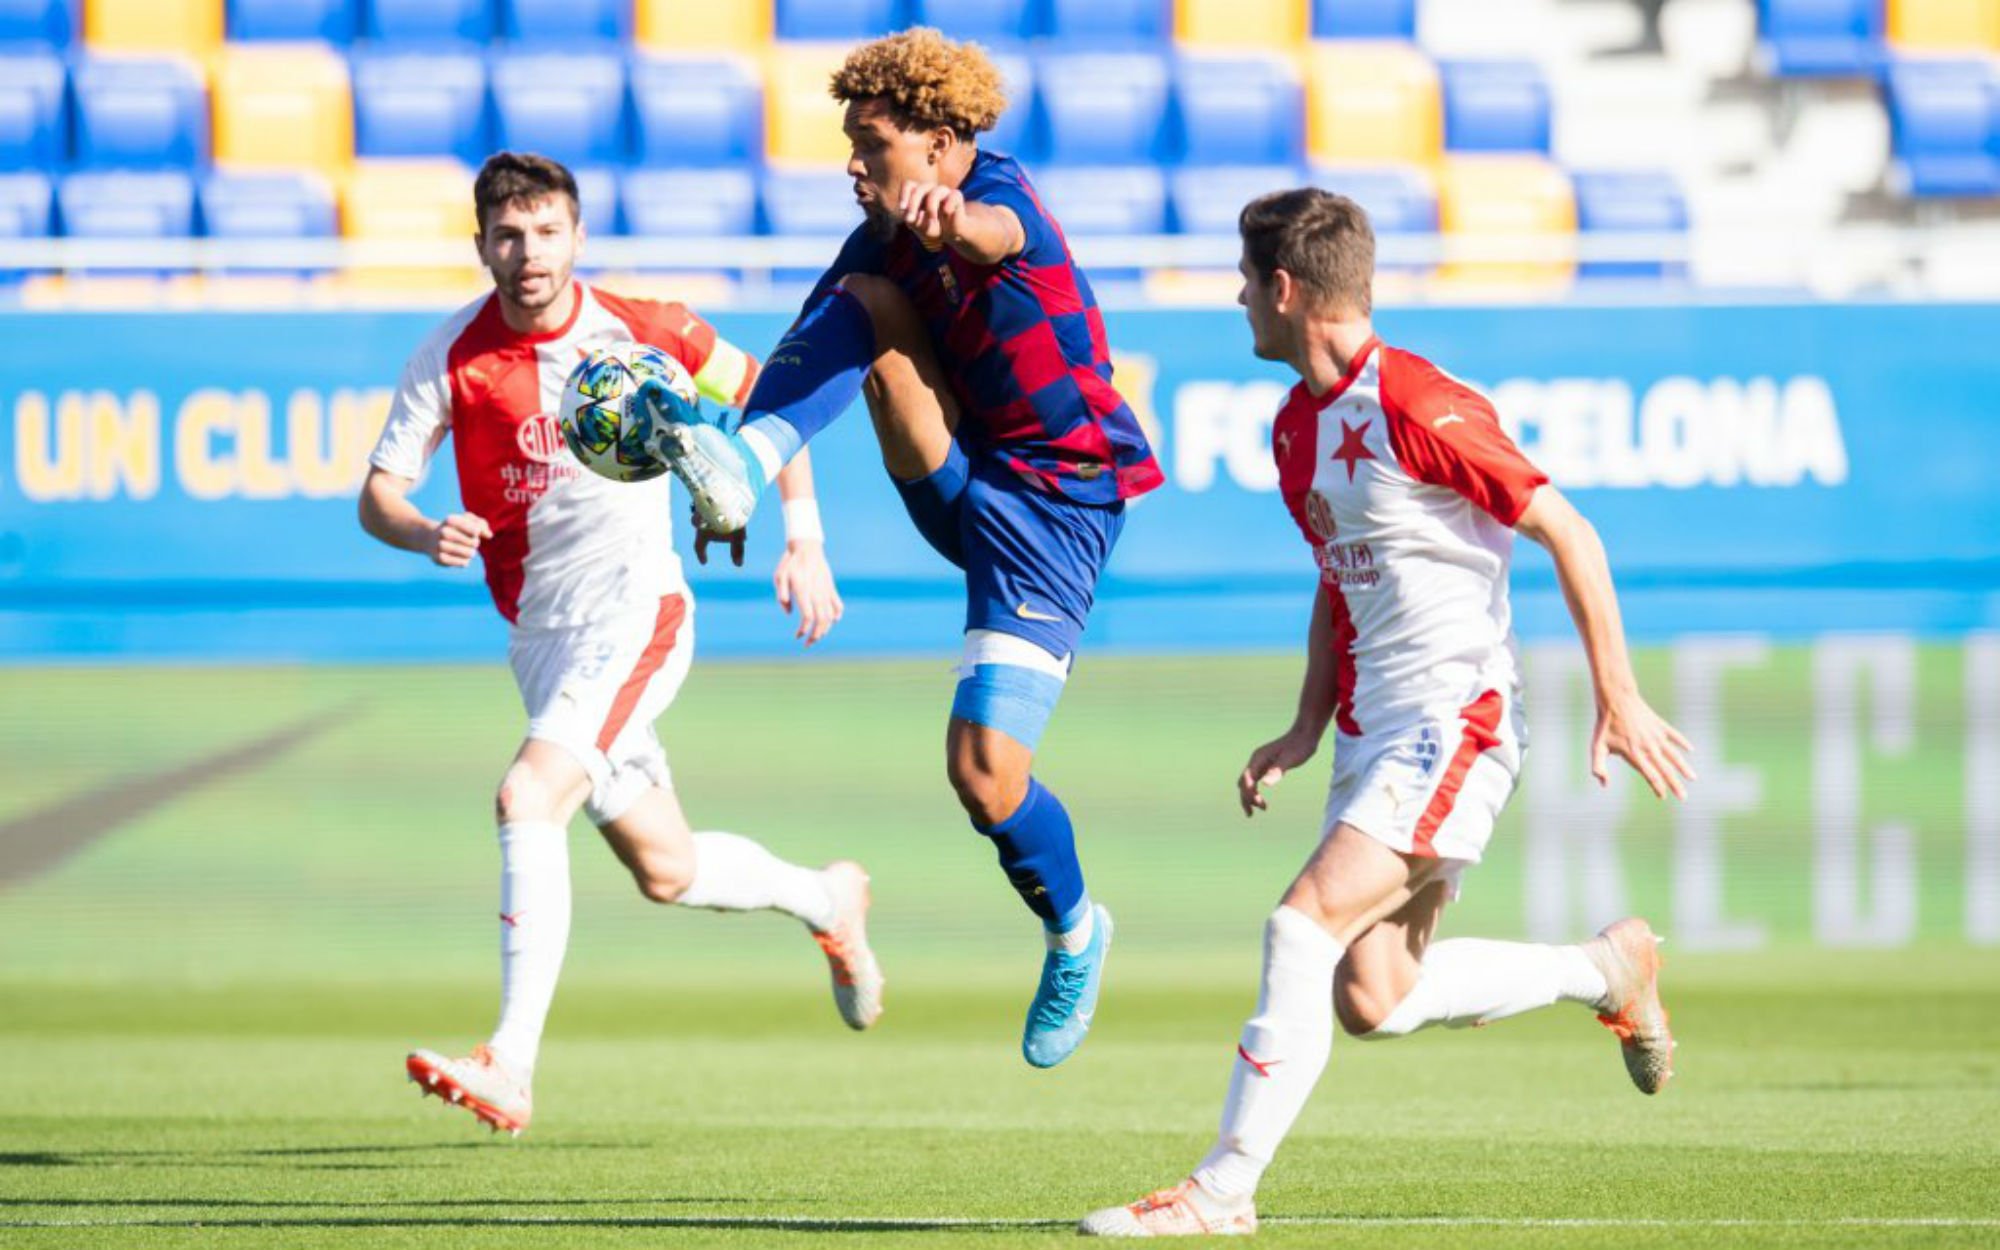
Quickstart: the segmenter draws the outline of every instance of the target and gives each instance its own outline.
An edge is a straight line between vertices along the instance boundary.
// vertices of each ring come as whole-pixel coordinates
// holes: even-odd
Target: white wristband
[[[816,499],[808,497],[784,501],[782,508],[785,532],[787,542],[803,541],[824,542],[824,531]]]

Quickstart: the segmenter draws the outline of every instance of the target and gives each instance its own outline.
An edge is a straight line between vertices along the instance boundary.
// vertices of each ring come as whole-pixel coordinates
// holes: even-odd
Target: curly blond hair
[[[854,50],[831,79],[831,96],[843,103],[883,96],[900,122],[909,127],[928,129],[944,126],[966,137],[993,129],[1007,104],[1003,78],[979,44],[954,42],[934,28],[917,27],[875,40]]]

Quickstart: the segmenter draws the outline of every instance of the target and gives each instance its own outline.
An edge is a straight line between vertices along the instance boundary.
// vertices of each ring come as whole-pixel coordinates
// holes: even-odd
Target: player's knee
[[[1018,808],[1026,793],[1026,780],[1005,776],[969,751],[956,751],[949,757],[947,772],[952,787],[968,817],[977,825],[988,827],[1002,823]]]
[[[550,818],[553,796],[531,769],[515,763],[503,776],[495,794],[495,817],[501,823],[526,820],[544,820]]]
[[[650,901],[661,904],[674,904],[680,900],[692,883],[694,872],[692,857],[658,856],[642,861],[634,870],[634,880],[641,894]]]
[[[1334,1004],[1336,1017],[1342,1029],[1351,1036],[1364,1039],[1375,1033],[1393,1012],[1399,998],[1386,988],[1357,977],[1342,976],[1335,979]]]

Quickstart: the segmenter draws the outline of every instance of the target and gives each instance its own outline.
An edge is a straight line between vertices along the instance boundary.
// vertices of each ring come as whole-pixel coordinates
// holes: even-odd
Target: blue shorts
[[[1033,488],[992,457],[971,462],[955,443],[947,463],[925,480],[896,484],[918,529],[938,553],[965,571],[967,594],[966,630],[990,630],[1024,638],[1059,658],[1074,654],[1094,602],[1095,587],[1124,524],[1124,503],[1102,506],[1077,503]]]

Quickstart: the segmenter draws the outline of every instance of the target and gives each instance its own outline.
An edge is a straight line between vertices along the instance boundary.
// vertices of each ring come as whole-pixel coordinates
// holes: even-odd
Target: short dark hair
[[[1316,306],[1323,309],[1347,307],[1366,315],[1371,311],[1375,240],[1365,211],[1350,198],[1320,188],[1310,187],[1268,193],[1248,203],[1238,217],[1246,259],[1266,281],[1281,269],[1289,273]]]
[[[474,184],[475,209],[479,228],[483,234],[489,212],[512,204],[531,204],[560,193],[568,199],[574,217],[580,218],[580,197],[574,176],[564,165],[550,158],[536,154],[501,151],[489,157],[480,169]]]

